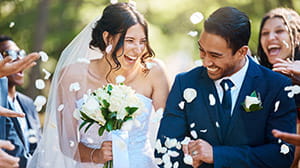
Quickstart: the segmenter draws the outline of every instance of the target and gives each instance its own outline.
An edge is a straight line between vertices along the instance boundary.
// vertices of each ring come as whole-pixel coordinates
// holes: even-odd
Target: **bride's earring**
[[[110,53],[112,49],[112,45],[110,44],[106,47],[105,51],[107,54]]]

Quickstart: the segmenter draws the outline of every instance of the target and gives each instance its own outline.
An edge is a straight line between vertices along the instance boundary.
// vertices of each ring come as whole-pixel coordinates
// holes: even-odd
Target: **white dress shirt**
[[[229,79],[233,82],[234,86],[231,90],[232,107],[231,108],[231,115],[233,114],[233,110],[235,106],[238,96],[244,80],[249,64],[249,61],[247,55],[246,58],[246,62],[244,66],[237,72],[231,75],[232,76],[227,76],[220,79],[214,81],[217,91],[220,101],[221,102],[222,102],[223,96],[223,90],[221,85],[220,84],[223,79]]]

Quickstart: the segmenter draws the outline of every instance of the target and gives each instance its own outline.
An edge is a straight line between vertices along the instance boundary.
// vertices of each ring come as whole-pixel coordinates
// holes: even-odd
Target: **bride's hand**
[[[92,158],[94,162],[98,162],[103,164],[113,159],[112,152],[112,141],[104,141],[101,146],[101,148],[95,151],[95,153],[92,157]]]

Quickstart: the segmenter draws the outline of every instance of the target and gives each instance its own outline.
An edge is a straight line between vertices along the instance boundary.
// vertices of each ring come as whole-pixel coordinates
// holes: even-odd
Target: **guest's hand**
[[[300,135],[298,134],[289,133],[278,131],[280,130],[274,130],[276,129],[272,130],[272,132],[274,136],[274,137],[279,138],[284,141],[294,145],[300,146]]]
[[[211,164],[213,163],[213,149],[211,145],[207,142],[201,139],[196,139],[198,140],[191,140],[188,145],[188,150],[190,155],[192,156],[193,160],[193,167],[197,167],[201,165],[202,163],[203,162]]]
[[[17,168],[19,167],[19,163],[18,165],[20,159],[16,157],[11,156],[2,150],[3,149],[9,150],[13,150],[15,148],[13,144],[12,144],[8,141],[0,140],[0,168]]]
[[[20,113],[16,112],[13,111],[8,109],[1,106],[0,107],[0,116],[9,117],[23,117],[26,115],[24,113]]]
[[[2,60],[0,60],[0,78],[6,76],[8,76],[12,74],[16,73],[20,71],[22,71],[35,65],[37,64],[34,61],[40,58],[39,54],[35,52],[36,53],[31,53],[25,57],[21,59],[19,59],[15,61],[13,61],[11,56],[8,56],[6,57]]]
[[[292,79],[295,84],[300,84],[300,61],[295,61],[285,60],[278,58],[276,58],[276,62],[273,66],[273,71],[275,71],[283,74],[286,75]]]
[[[112,141],[104,141],[102,144],[100,149],[96,150],[92,156],[91,155],[92,161],[95,161],[97,163],[101,163],[103,164],[113,159],[112,150]]]

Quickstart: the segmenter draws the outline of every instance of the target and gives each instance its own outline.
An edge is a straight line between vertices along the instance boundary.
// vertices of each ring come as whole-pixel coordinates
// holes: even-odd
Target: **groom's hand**
[[[201,139],[199,139],[195,141],[193,140],[189,142],[188,147],[189,154],[192,156],[193,160],[193,167],[197,167],[201,165],[202,163],[203,162],[211,164],[213,163],[213,149],[211,145],[207,142]]]

